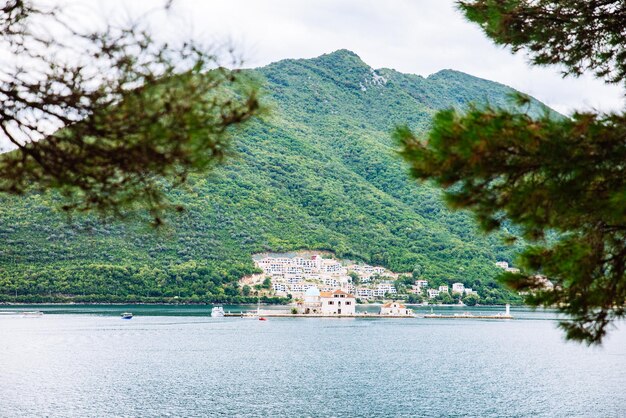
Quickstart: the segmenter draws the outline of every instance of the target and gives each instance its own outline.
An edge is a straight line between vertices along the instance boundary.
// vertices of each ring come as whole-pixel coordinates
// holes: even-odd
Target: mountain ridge
[[[170,200],[187,208],[182,214],[172,216],[166,229],[155,234],[137,223],[103,224],[91,216],[77,216],[70,225],[65,218],[49,210],[55,199],[50,195],[29,195],[19,199],[3,197],[0,218],[0,300],[20,301],[54,300],[69,297],[79,300],[161,301],[176,297],[188,301],[232,301],[241,296],[236,280],[255,271],[251,255],[260,252],[279,252],[306,249],[331,251],[340,257],[353,258],[399,271],[417,271],[416,276],[431,280],[434,285],[461,281],[482,293],[488,304],[517,298],[494,282],[495,260],[510,261],[514,250],[503,245],[496,236],[482,236],[467,213],[451,212],[442,204],[439,190],[426,184],[417,186],[398,157],[390,134],[395,125],[406,123],[419,133],[428,129],[431,116],[438,110],[452,106],[462,108],[472,101],[508,105],[513,89],[461,73],[447,72],[431,79],[385,69],[373,70],[351,51],[341,50],[312,59],[282,60],[248,72],[264,80],[265,99],[272,111],[269,115],[237,131],[233,145],[237,156],[207,175],[192,176],[185,188],[169,191]],[[534,111],[543,111],[543,104],[533,102]]]

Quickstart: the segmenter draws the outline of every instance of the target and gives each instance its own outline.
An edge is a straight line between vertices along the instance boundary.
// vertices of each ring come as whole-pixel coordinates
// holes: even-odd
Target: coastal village
[[[387,299],[393,300],[400,297],[394,282],[402,276],[410,276],[410,273],[395,273],[383,267],[323,257],[319,254],[293,254],[287,255],[265,254],[254,256],[255,265],[263,272],[243,278],[241,285],[258,286],[264,282],[271,284],[271,289],[275,295],[286,297],[290,295],[297,303],[307,303],[312,295],[322,297],[320,308],[328,306],[339,309],[338,305],[324,305],[325,298],[330,298],[337,294],[362,301],[381,301]],[[460,282],[454,283],[450,286],[444,285],[430,288],[428,280],[416,280],[405,291],[410,294],[414,294],[426,299],[435,299],[442,293],[466,295],[477,293]],[[342,312],[352,309],[351,305],[342,303]]]

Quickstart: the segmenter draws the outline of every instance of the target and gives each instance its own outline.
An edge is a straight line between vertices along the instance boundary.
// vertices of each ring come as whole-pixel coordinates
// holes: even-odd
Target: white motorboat
[[[216,306],[212,308],[211,313],[211,317],[223,317],[226,315],[222,306]]]

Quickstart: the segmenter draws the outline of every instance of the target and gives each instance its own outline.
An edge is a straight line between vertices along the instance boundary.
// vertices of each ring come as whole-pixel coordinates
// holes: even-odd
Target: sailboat
[[[257,319],[263,321],[267,321],[267,318],[260,316],[260,298],[258,298],[257,301],[257,308],[256,312],[247,312],[242,314],[243,319],[244,318],[253,319]]]
[[[260,316],[260,298],[258,298],[257,301],[257,316],[260,321],[267,321],[267,318]]]

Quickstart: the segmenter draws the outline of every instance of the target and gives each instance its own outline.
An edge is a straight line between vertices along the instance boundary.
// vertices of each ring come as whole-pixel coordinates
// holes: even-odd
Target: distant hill
[[[80,300],[163,300],[173,297],[188,301],[238,301],[237,279],[254,271],[251,253],[315,249],[333,251],[339,256],[385,266],[394,271],[415,271],[422,277],[441,284],[462,281],[487,297],[489,303],[516,297],[493,282],[495,260],[510,260],[512,250],[504,246],[496,236],[482,236],[467,213],[452,213],[443,206],[438,189],[412,182],[396,152],[390,133],[396,124],[407,124],[421,133],[426,130],[435,111],[452,106],[462,108],[473,102],[510,107],[512,88],[448,69],[425,78],[388,69],[373,70],[351,51],[341,50],[312,59],[284,60],[253,71],[263,80],[271,115],[246,127],[236,138],[237,157],[208,175],[193,177],[185,189],[170,192],[171,199],[186,206],[186,212],[170,217],[168,227],[156,232],[144,223],[101,223],[94,218],[77,216],[69,222],[65,216],[56,212],[49,196],[2,197],[0,212],[0,300],[34,301],[59,300],[64,295]],[[542,112],[546,108],[535,100],[530,112]]]

